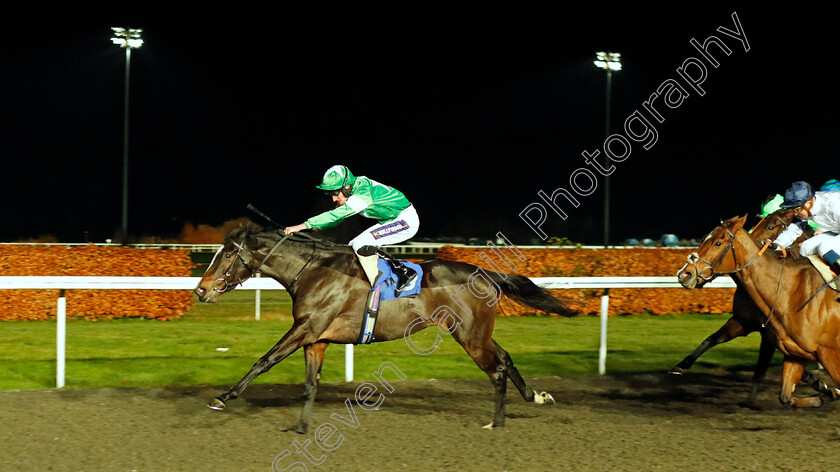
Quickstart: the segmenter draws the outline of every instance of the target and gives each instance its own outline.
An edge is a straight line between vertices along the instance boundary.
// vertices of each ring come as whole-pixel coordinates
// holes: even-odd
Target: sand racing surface
[[[493,390],[489,380],[394,381],[379,410],[366,411],[353,401],[357,383],[322,383],[313,413],[310,431],[304,435],[284,430],[298,422],[302,385],[253,385],[221,412],[206,408],[206,401],[223,392],[222,387],[86,389],[0,392],[0,442],[2,471],[434,471],[713,471],[722,470],[799,471],[831,471],[840,466],[840,413],[835,402],[810,410],[786,410],[778,403],[779,377],[771,372],[755,406],[747,406],[750,371],[714,374],[609,376],[525,379],[536,391],[548,390],[558,401],[549,407],[525,402],[509,383],[506,427],[494,430],[482,429],[492,418]],[[800,387],[799,395],[813,393],[808,387]]]

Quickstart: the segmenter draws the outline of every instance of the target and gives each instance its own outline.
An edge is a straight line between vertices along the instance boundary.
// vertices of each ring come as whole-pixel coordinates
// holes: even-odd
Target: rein
[[[784,270],[786,266],[787,258],[783,259],[783,263],[778,282],[773,304],[767,316],[767,318],[762,324],[762,328],[766,327],[766,326],[770,321],[774,312],[778,299],[782,283]],[[769,243],[765,245],[765,247],[769,245]]]
[[[294,285],[298,280],[301,275],[309,264],[311,263],[314,258],[315,254],[317,251],[317,246],[313,240],[313,251],[306,263],[300,269],[290,284],[290,287]]]

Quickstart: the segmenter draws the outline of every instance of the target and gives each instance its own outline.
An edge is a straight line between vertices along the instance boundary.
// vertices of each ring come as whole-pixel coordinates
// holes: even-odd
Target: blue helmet
[[[804,204],[814,197],[815,193],[809,183],[802,181],[797,181],[792,184],[791,188],[786,190],[783,203],[779,207],[785,209],[795,208]]]

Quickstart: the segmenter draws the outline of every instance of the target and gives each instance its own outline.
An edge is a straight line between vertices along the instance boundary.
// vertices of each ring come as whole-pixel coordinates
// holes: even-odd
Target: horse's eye
[[[776,226],[772,226],[772,224],[770,227],[769,225],[767,229],[772,231],[775,227]]]
[[[229,259],[231,256],[231,254],[227,254],[226,253],[225,258]]]
[[[722,243],[719,241],[717,242],[715,242],[714,246],[717,247],[721,246]]]

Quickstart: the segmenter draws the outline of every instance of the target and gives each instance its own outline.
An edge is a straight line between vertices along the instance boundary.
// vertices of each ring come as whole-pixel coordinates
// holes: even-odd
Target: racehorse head
[[[251,252],[248,248],[249,237],[253,232],[252,223],[240,226],[231,231],[217,251],[214,257],[194,291],[201,302],[215,303],[219,295],[231,290],[249,278],[254,275],[256,265],[251,256]]]
[[[689,255],[686,263],[677,274],[678,280],[683,287],[690,289],[701,286],[722,273],[736,270],[737,264],[732,246],[736,232],[742,229],[746,219],[746,215],[740,218],[734,217],[725,221],[706,236],[697,250]]]
[[[757,241],[762,241],[766,239],[773,239],[792,222],[796,215],[794,209],[782,209],[763,217],[750,233],[753,238]]]

